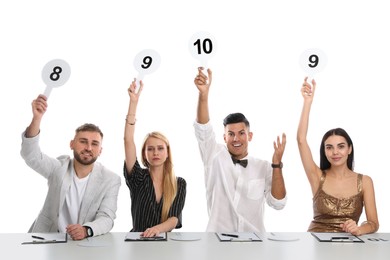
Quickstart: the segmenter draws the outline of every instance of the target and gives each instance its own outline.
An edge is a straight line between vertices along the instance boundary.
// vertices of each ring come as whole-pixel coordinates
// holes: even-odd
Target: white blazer
[[[39,134],[31,138],[25,138],[25,132],[22,133],[22,140],[21,155],[27,165],[40,174],[48,180],[48,192],[42,209],[28,232],[58,232],[58,223],[59,213],[65,201],[66,193],[69,189],[72,180],[71,171],[71,167],[73,167],[73,160],[68,155],[64,155],[57,158],[52,158],[41,152],[39,145]],[[121,184],[121,180],[119,176],[106,168],[99,162],[95,162],[94,167],[90,175],[81,206],[79,214],[79,224],[89,226],[93,229],[94,236],[104,234],[110,231],[113,227],[116,216],[118,192]]]

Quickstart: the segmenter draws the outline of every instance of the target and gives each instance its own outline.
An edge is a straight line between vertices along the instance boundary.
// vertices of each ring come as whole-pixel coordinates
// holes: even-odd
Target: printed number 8
[[[56,81],[59,80],[60,76],[61,71],[62,73],[62,68],[58,66],[57,66],[53,68],[53,73],[50,74],[50,78],[52,81]]]
[[[152,58],[150,56],[146,56],[145,58],[144,56],[143,63],[141,66],[143,69],[147,69],[151,66],[152,62]]]

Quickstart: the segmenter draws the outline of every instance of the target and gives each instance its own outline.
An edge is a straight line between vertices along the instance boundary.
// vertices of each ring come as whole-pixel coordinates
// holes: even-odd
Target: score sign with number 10
[[[198,60],[200,61],[202,67],[207,68],[207,65],[210,58],[212,58],[215,53],[216,49],[216,42],[213,36],[206,32],[198,32],[191,37],[189,41],[189,50],[193,57]]]

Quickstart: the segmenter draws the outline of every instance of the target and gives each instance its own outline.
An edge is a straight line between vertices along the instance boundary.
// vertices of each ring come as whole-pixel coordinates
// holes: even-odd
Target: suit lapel
[[[59,212],[61,212],[61,210],[65,201],[66,196],[69,190],[72,180],[72,173],[73,161],[71,160],[70,159],[66,173],[63,178],[63,185],[61,185],[60,199],[59,208]]]

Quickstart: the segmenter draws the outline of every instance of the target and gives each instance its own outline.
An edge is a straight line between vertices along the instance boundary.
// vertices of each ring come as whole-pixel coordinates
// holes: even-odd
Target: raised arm
[[[210,69],[207,70],[208,76],[206,76],[203,72],[204,67],[199,67],[197,76],[195,78],[194,82],[199,91],[198,103],[197,112],[197,116],[196,121],[201,124],[206,124],[209,120],[209,115],[208,100],[209,90],[212,80],[212,73]]]
[[[46,111],[48,106],[47,101],[47,97],[43,95],[39,95],[36,99],[32,101],[32,108],[33,116],[32,120],[30,124],[26,130],[26,137],[33,137],[39,134],[41,121],[43,116]]]
[[[316,82],[312,79],[312,86],[307,81],[307,77],[306,77],[302,86],[301,91],[302,96],[304,101],[297,133],[297,138],[298,146],[302,163],[311,187],[313,195],[315,194],[319,186],[321,174],[321,170],[314,162],[310,148],[307,142],[307,134],[308,130],[309,118],[311,107],[313,100],[316,86]]]
[[[136,88],[136,80],[135,78],[128,89],[128,93],[130,98],[127,117],[126,115],[126,120],[124,132],[124,137],[125,159],[127,172],[130,173],[135,163],[136,159],[136,148],[134,140],[134,134],[136,122],[136,113],[139,97],[141,93],[143,88],[143,83],[141,79],[140,86],[138,90]]]

